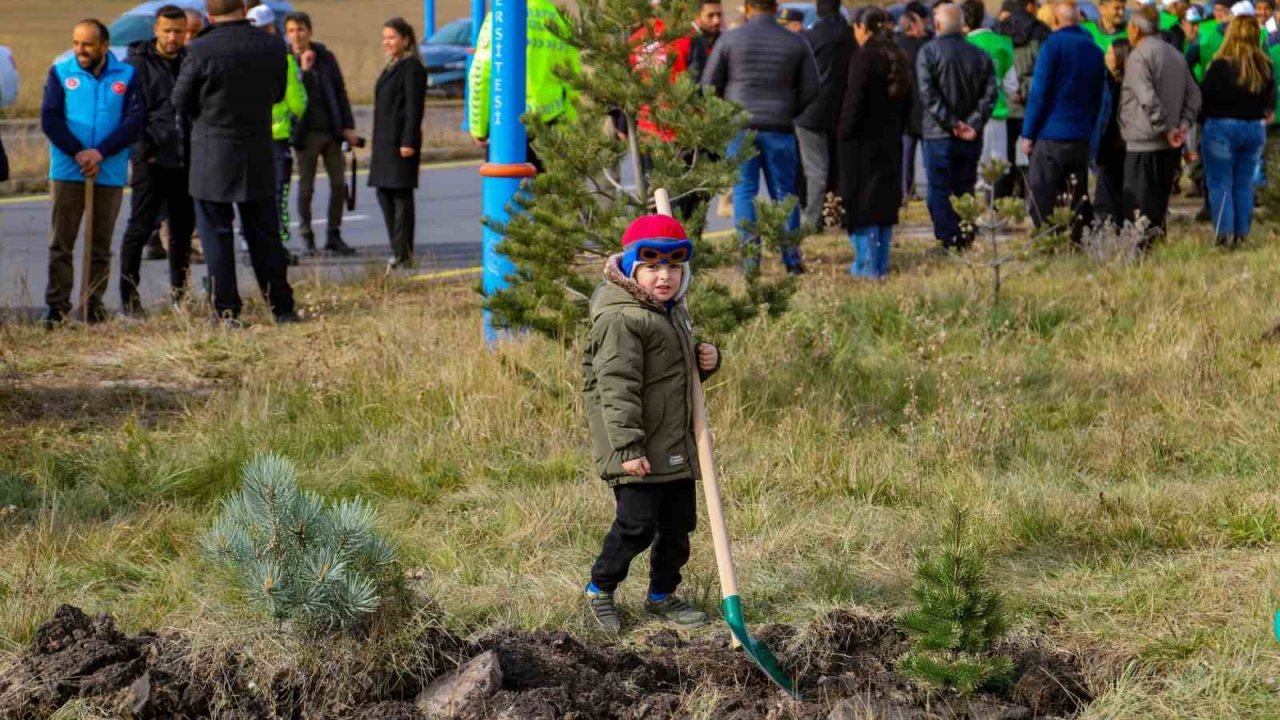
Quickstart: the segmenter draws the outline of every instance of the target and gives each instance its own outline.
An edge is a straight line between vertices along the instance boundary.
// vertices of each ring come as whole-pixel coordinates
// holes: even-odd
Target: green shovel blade
[[[791,680],[780,667],[776,658],[765,644],[749,635],[742,610],[741,598],[737,594],[723,598],[722,604],[723,616],[731,631],[753,662],[776,684],[797,700],[802,699],[800,694],[795,688]]]

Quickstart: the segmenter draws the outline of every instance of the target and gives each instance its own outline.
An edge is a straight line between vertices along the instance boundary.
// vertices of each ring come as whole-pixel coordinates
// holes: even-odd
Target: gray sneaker
[[[621,628],[619,616],[615,603],[613,593],[601,591],[596,593],[584,589],[584,596],[586,600],[586,614],[589,622],[593,621],[603,630],[609,633],[618,633]]]
[[[701,626],[707,623],[709,615],[695,608],[687,602],[673,594],[660,602],[653,602],[647,599],[645,603],[645,610],[648,615],[656,619],[684,628],[692,628]]]

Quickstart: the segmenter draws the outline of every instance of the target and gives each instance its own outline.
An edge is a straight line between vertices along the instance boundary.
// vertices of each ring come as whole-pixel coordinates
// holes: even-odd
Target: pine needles
[[[244,583],[251,601],[279,621],[291,621],[309,630],[344,630],[356,626],[376,612],[387,595],[391,579],[396,577],[396,550],[376,532],[374,510],[359,498],[328,504],[316,493],[299,490],[293,463],[277,454],[261,455],[243,467],[241,492],[223,500],[223,512],[201,539],[202,550],[211,561],[235,571]]]
[[[990,587],[985,555],[971,540],[968,525],[968,513],[962,506],[952,504],[943,534],[941,547],[934,553],[921,549],[918,554],[912,593],[918,607],[901,615],[899,622],[914,641],[914,647],[897,662],[899,672],[929,685],[952,688],[964,695],[1009,678],[1013,668],[1009,658],[991,653],[991,646],[1008,628],[1000,594]]]

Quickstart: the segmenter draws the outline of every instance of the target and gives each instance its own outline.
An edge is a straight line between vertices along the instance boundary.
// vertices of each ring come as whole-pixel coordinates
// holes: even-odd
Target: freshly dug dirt
[[[966,699],[923,691],[893,673],[893,664],[908,645],[890,619],[839,610],[806,627],[766,626],[760,633],[797,681],[805,699],[796,702],[768,682],[741,652],[730,649],[727,631],[686,637],[670,629],[646,628],[628,645],[586,642],[565,632],[498,630],[469,642],[438,629],[420,636],[419,666],[363,667],[340,680],[300,669],[280,671],[266,687],[253,682],[249,659],[232,652],[195,652],[189,639],[178,633],[123,635],[108,616],[89,617],[75,607],[63,606],[37,632],[30,647],[0,675],[0,718],[47,718],[72,699],[83,698],[117,717],[246,719],[251,718],[342,718],[420,720],[428,717],[414,701],[429,681],[449,683],[454,669],[491,650],[498,659],[500,680],[481,693],[467,692],[466,701],[435,717],[527,719],[658,719],[710,713],[713,717],[739,720],[761,718],[1006,720],[1073,717],[1092,699],[1088,686],[1089,669],[1083,659],[1027,641],[1009,641],[1000,649],[1016,662],[1016,680],[1007,690]]]

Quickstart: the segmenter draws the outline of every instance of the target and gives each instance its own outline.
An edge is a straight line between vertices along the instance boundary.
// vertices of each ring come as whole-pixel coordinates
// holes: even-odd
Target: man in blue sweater
[[[78,22],[73,31],[73,54],[53,65],[48,74],[41,112],[42,131],[49,138],[51,155],[52,235],[44,322],[51,330],[71,313],[71,294],[74,284],[73,253],[85,206],[85,179],[95,178],[94,223],[85,233],[89,240],[85,252],[91,253],[90,276],[80,281],[88,284],[87,317],[90,322],[101,322],[109,317],[101,298],[109,280],[112,236],[127,179],[130,148],[140,137],[145,124],[146,111],[133,67],[115,58],[109,51],[109,31],[99,20],[89,19]]]
[[[1044,44],[1037,58],[1023,124],[1023,150],[1030,158],[1028,184],[1030,192],[1030,213],[1037,228],[1042,226],[1065,197],[1073,211],[1072,236],[1078,243],[1083,227],[1093,218],[1087,195],[1090,143],[1096,121],[1102,109],[1105,75],[1103,56],[1090,34],[1079,26],[1079,10],[1072,1],[1055,5],[1056,30]]]

